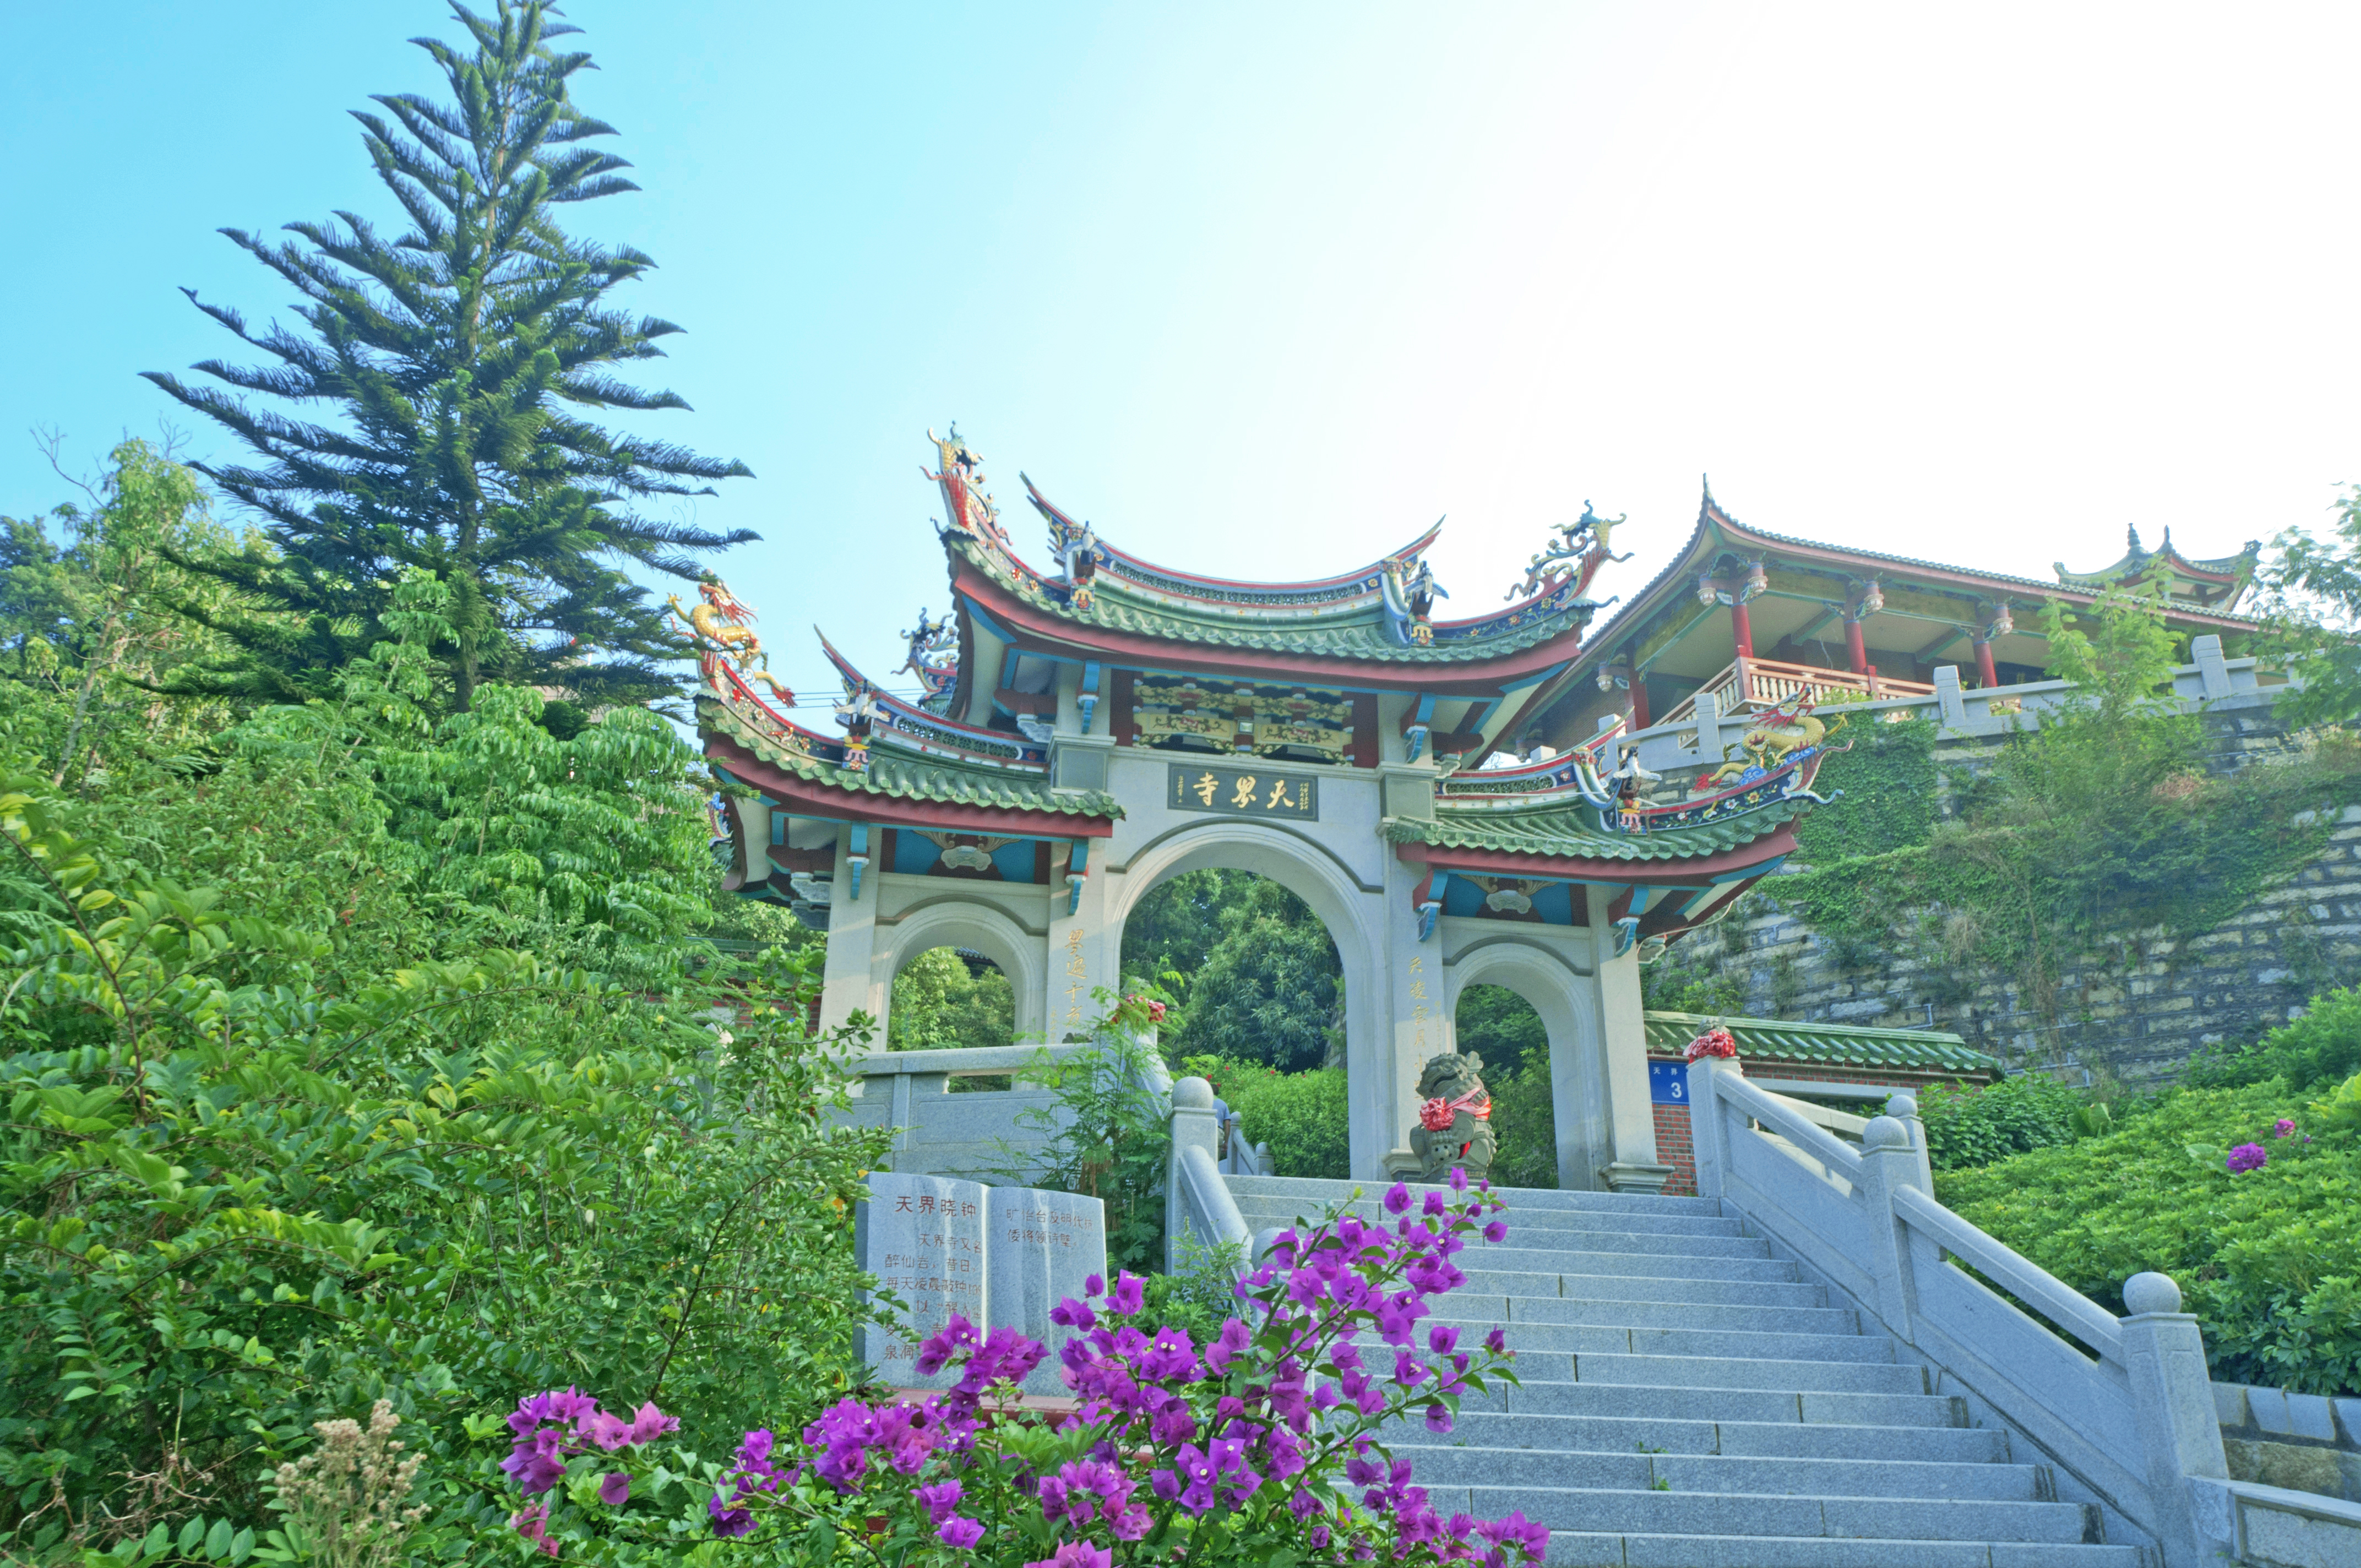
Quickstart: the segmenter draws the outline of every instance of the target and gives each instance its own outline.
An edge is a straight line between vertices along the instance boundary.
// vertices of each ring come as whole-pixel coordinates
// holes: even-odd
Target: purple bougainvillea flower
[[[982,1523],[962,1517],[953,1516],[941,1520],[937,1530],[938,1538],[946,1545],[955,1550],[964,1551],[972,1549],[982,1539],[985,1532]]]
[[[2261,1146],[2250,1143],[2237,1146],[2231,1149],[2225,1161],[2226,1168],[2233,1174],[2246,1172],[2261,1168],[2268,1163],[2268,1155]]]
[[[1108,1298],[1110,1310],[1114,1315],[1126,1316],[1139,1312],[1144,1301],[1144,1280],[1137,1275],[1125,1272],[1120,1274]]]
[[[1411,1204],[1411,1195],[1405,1184],[1398,1182],[1384,1195],[1383,1205],[1388,1212],[1399,1216],[1407,1212]]]
[[[1071,1298],[1065,1298],[1051,1310],[1050,1320],[1055,1325],[1072,1327],[1086,1332],[1096,1326],[1096,1316],[1088,1306]]]
[[[1505,1239],[1508,1233],[1508,1227],[1504,1222],[1495,1221],[1485,1225],[1482,1234],[1485,1240],[1488,1243],[1497,1245]]]
[[[1468,1179],[1464,1168],[1455,1168],[1450,1172],[1449,1184],[1454,1191],[1465,1191],[1468,1184]]]
[[[2276,1121],[2274,1130],[2277,1136],[2283,1138],[2293,1135],[2297,1129],[2296,1124],[2292,1120],[2283,1118]]]
[[[515,1440],[511,1455],[501,1461],[500,1466],[516,1479],[521,1491],[529,1497],[550,1490],[564,1475],[566,1460],[561,1449],[562,1431],[557,1428],[544,1427]]]
[[[1496,1354],[1509,1354],[1506,1341],[1504,1326],[1495,1326],[1486,1333],[1484,1343],[1488,1350]]]
[[[1428,1341],[1431,1353],[1439,1357],[1450,1355],[1455,1350],[1460,1332],[1455,1327],[1444,1324],[1436,1324],[1430,1328]]]
[[[950,1516],[963,1497],[962,1484],[953,1479],[913,1489],[912,1499],[927,1509],[930,1521],[939,1525]]]
[[[1429,1406],[1425,1413],[1425,1423],[1428,1430],[1437,1434],[1449,1434],[1453,1429],[1453,1419],[1446,1406],[1437,1403]]]
[[[1102,1276],[1093,1273],[1085,1277],[1085,1295],[1093,1297],[1103,1295],[1105,1288],[1104,1281]]]
[[[744,1537],[752,1531],[753,1520],[751,1510],[741,1506],[734,1506],[717,1493],[708,1501],[708,1513],[714,1533],[719,1537],[733,1539]]]
[[[1060,1543],[1052,1557],[1027,1563],[1026,1568],[1112,1568],[1112,1552],[1110,1549],[1099,1548],[1087,1541]]]
[[[628,1501],[631,1492],[631,1477],[628,1473],[616,1472],[606,1475],[598,1487],[598,1496],[601,1502],[610,1507],[620,1507]]]
[[[1152,1517],[1145,1507],[1134,1505],[1109,1516],[1108,1525],[1111,1531],[1119,1540],[1133,1541],[1142,1539],[1148,1532],[1152,1523]]]

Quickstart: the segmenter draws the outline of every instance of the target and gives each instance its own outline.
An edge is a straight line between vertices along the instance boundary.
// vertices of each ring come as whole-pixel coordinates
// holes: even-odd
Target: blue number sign
[[[1686,1105],[1688,1102],[1687,1067],[1686,1063],[1651,1061],[1649,1065],[1652,1102]]]

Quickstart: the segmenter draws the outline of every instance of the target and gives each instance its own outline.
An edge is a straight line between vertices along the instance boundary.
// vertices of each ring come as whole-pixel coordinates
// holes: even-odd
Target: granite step
[[[1621,1354],[1642,1355],[1888,1363],[1894,1361],[1894,1344],[1888,1338],[1853,1333],[1822,1334],[1587,1324],[1548,1324],[1510,1320],[1505,1325],[1509,1348],[1522,1353]],[[1459,1314],[1456,1302],[1445,1297],[1427,1322],[1444,1322],[1481,1332],[1499,1321],[1482,1321]]]
[[[1576,1212],[1721,1216],[1718,1200],[1554,1190],[1495,1188],[1490,1195],[1504,1200],[1512,1217],[1518,1212]],[[1234,1196],[1242,1201],[1248,1197],[1289,1199],[1323,1205],[1356,1197],[1378,1199],[1394,1184],[1379,1179],[1362,1181],[1272,1177],[1229,1176],[1224,1179]],[[1428,1190],[1442,1192],[1448,1200],[1461,1196],[1445,1185],[1407,1184],[1411,1194],[1422,1201]]]
[[[1825,1288],[1795,1281],[1791,1267],[1785,1278],[1730,1278],[1643,1273],[1613,1275],[1549,1271],[1510,1273],[1466,1265],[1484,1261],[1463,1253],[1460,1265],[1466,1281],[1446,1299],[1489,1295],[1530,1300],[1632,1301],[1767,1307],[1820,1307],[1828,1303]]]
[[[1928,1393],[1926,1369],[1917,1364],[1883,1364],[1716,1355],[1526,1353],[1519,1357],[1519,1377],[1656,1387],[1692,1387],[1733,1389],[1754,1388],[1784,1392]]]
[[[1883,1405],[1883,1422],[1803,1422],[1791,1398],[1782,1420],[1773,1397],[1743,1391],[1677,1390],[1672,1394],[1730,1394],[1767,1401],[1747,1412],[1757,1419],[1682,1418],[1676,1410],[1654,1409],[1644,1415],[1615,1415],[1613,1403],[1599,1403],[1585,1413],[1550,1414],[1515,1409],[1493,1411],[1466,1401],[1449,1438],[1437,1438],[1414,1422],[1387,1441],[1403,1453],[1422,1445],[1459,1442],[1492,1449],[1526,1449],[1549,1454],[1657,1451],[1680,1455],[1824,1461],[1999,1464],[2011,1459],[2007,1435],[1996,1430],[1948,1424],[1959,1412],[1949,1398],[1917,1401],[1933,1409],[1912,1410],[1895,1396],[1845,1397]],[[1727,1398],[1713,1408],[1729,1410],[1737,1401]]]
[[[1681,1494],[1719,1493],[1791,1497],[1840,1496],[2021,1502],[2055,1502],[2054,1488],[2044,1467],[2025,1464],[1701,1455],[1643,1452],[1637,1442],[1630,1451],[1548,1453],[1529,1449],[1457,1444],[1454,1439],[1422,1434],[1392,1442],[1393,1453],[1411,1459],[1419,1484],[1632,1491],[1664,1489]]]
[[[2062,1545],[2097,1544],[2097,1508],[2077,1503],[1838,1495],[1800,1497],[1599,1488],[1475,1485],[1428,1486],[1430,1501],[1439,1513],[1467,1512],[1480,1519],[1496,1519],[1514,1510],[1553,1529],[1597,1534],[1671,1534],[1732,1537],[1838,1538],[1977,1542],[2040,1542]]]
[[[2118,1545],[1927,1541],[1924,1540],[1749,1537],[1642,1533],[1619,1535],[1553,1530],[1545,1562],[1552,1568],[2144,1568],[2138,1548]]]
[[[1858,1314],[1852,1309],[1800,1305],[1777,1307],[1678,1300],[1572,1299],[1564,1298],[1472,1293],[1464,1288],[1433,1300],[1436,1316],[1451,1320],[1521,1325],[1587,1324],[1631,1328],[1686,1328],[1703,1331],[1842,1335],[1862,1332]]]
[[[1924,1393],[1790,1389],[1710,1385],[1676,1386],[1566,1380],[1521,1359],[1517,1387],[1502,1387],[1464,1399],[1463,1409],[1530,1416],[1605,1416],[1705,1421],[1939,1427],[1964,1424],[1964,1406],[1954,1397]]]
[[[1768,1256],[1767,1244],[1753,1243],[1764,1250],[1749,1255],[1651,1253],[1604,1248],[1598,1250],[1545,1250],[1477,1246],[1462,1251],[1454,1260],[1464,1274],[1505,1274],[1534,1278],[1551,1276],[1625,1278],[1636,1277],[1704,1278],[1762,1283],[1796,1283],[1796,1266]],[[1555,1288],[1510,1289],[1506,1293],[1544,1295],[1579,1294],[1577,1290]]]
[[[1736,1236],[1743,1234],[1739,1221],[1712,1215],[1653,1214],[1645,1212],[1539,1210],[1511,1210],[1492,1217],[1507,1223],[1511,1236],[1601,1231],[1654,1234],[1671,1235]],[[1236,1200],[1242,1216],[1253,1231],[1324,1219],[1327,1206],[1286,1199],[1246,1196]],[[1392,1225],[1396,1219],[1372,1200],[1362,1200],[1345,1209],[1365,1223]]]

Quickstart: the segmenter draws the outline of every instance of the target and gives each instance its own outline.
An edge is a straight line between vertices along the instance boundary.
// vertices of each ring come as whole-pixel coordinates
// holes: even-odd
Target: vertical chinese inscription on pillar
[[[1082,948],[1082,931],[1077,925],[1070,930],[1065,946],[1068,984],[1066,990],[1069,1000],[1068,1024],[1080,1024],[1082,1020],[1082,999],[1086,987],[1087,974]]]
[[[889,1386],[944,1388],[958,1380],[953,1370],[920,1376],[914,1365],[918,1342],[940,1330],[953,1313],[982,1325],[986,1310],[986,1189],[979,1184],[942,1178],[875,1171],[869,1179],[870,1197],[856,1212],[856,1249],[860,1265],[908,1308],[905,1325],[871,1321],[861,1329],[860,1354]]]
[[[1412,1004],[1412,1018],[1415,1027],[1414,1048],[1423,1054],[1428,1043],[1427,1025],[1430,1010],[1423,973],[1422,958],[1414,956],[1409,962],[1409,995]]]
[[[1022,1385],[1027,1393],[1065,1395],[1058,1350],[1077,1331],[1051,1324],[1049,1314],[1060,1299],[1085,1296],[1087,1277],[1106,1275],[1104,1206],[1099,1199],[1048,1190],[994,1188],[987,1190],[986,1267],[989,1325],[1012,1327],[1049,1346],[1050,1355]]]

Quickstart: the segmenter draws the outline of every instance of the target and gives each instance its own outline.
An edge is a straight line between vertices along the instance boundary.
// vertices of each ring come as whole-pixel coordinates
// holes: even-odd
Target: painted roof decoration
[[[709,689],[699,694],[697,707],[700,729],[730,741],[769,766],[800,780],[860,795],[1109,819],[1122,816],[1120,805],[1102,791],[1051,790],[1045,769],[981,767],[963,761],[885,749],[871,752],[860,766],[848,766],[848,756],[858,755],[843,741],[830,740],[771,716],[770,723],[750,711],[744,701],[730,702]],[[726,756],[717,762],[727,773],[730,764]]]
[[[1995,1058],[1967,1046],[1958,1034],[1939,1031],[1831,1024],[1804,1024],[1744,1017],[1718,1017],[1665,1010],[1650,1010],[1645,1014],[1647,1044],[1653,1054],[1679,1057],[1693,1038],[1716,1025],[1730,1032],[1741,1058],[1812,1063],[1822,1066],[1907,1070],[1916,1072],[1995,1075],[1999,1069]]]
[[[2113,565],[2092,573],[2070,573],[2061,562],[2054,565],[2059,584],[2090,591],[2136,583],[2163,581],[2170,597],[2188,600],[2223,613],[2232,610],[2251,582],[2259,556],[2259,541],[2249,541],[2236,555],[2202,559],[2184,557],[2172,545],[2169,527],[2165,530],[2160,547],[2152,553],[2144,547],[2136,525],[2126,525],[2127,554]]]

